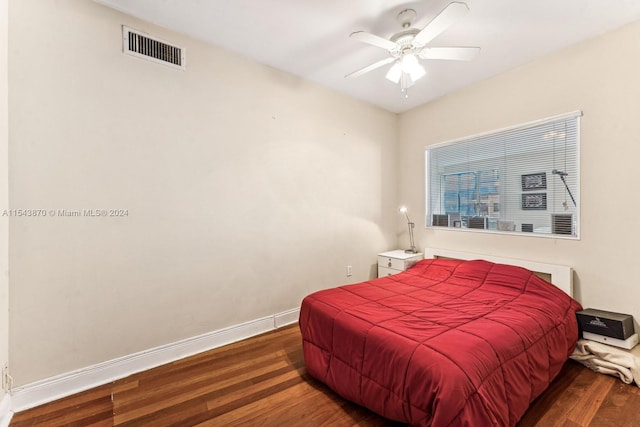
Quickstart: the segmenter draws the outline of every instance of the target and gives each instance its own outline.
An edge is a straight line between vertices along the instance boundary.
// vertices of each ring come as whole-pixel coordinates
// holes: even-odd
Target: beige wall
[[[10,11],[10,193],[13,208],[57,210],[128,208],[127,218],[58,217],[18,218],[11,222],[11,363],[15,386],[297,307],[305,294],[317,289],[370,278],[377,251],[392,249],[396,242],[396,116],[284,73],[83,0],[12,0]],[[121,54],[121,24],[148,32],[187,48],[187,72],[183,72]],[[353,265],[353,277],[346,278],[346,264]]]
[[[416,228],[416,237],[418,244],[450,249],[485,252],[497,255],[559,263],[575,267],[576,297],[586,306],[629,313],[640,319],[640,291],[635,272],[640,229],[634,225],[635,212],[640,212],[640,200],[637,196],[640,120],[640,23],[636,23],[472,86],[400,116],[399,123],[400,146],[399,157],[399,198],[415,209],[424,209],[424,146],[576,110],[582,110],[581,133],[581,240],[575,241],[549,238],[496,235]],[[404,234],[400,241],[408,241]]]
[[[7,62],[8,38],[8,0],[0,0],[0,211],[8,208],[8,66]],[[8,364],[9,356],[8,296],[9,292],[8,273],[8,252],[9,218],[0,214],[0,372],[4,366]],[[5,394],[0,386],[0,401]]]

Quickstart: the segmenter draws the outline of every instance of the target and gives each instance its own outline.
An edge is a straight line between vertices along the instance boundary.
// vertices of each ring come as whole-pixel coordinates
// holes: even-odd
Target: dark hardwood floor
[[[301,347],[301,337],[296,324],[266,334],[210,351],[131,376],[127,378],[14,415],[10,427],[37,426],[235,426],[399,426],[363,408],[344,400],[306,374]],[[640,388],[625,384],[615,378],[597,374],[572,361],[568,361],[554,383],[531,406],[517,427],[556,426],[631,427],[640,426]]]

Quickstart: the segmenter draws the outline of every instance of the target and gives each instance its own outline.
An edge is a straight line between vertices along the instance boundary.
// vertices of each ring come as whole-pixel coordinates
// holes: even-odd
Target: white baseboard
[[[299,316],[299,308],[297,308],[269,316],[154,348],[115,359],[74,371],[37,381],[11,390],[11,408],[15,413],[111,382],[121,378],[193,355],[273,330],[297,321]],[[4,420],[2,412],[0,412],[0,420]],[[6,427],[3,423],[0,427]]]
[[[11,407],[12,409],[11,402],[11,397],[9,394],[5,394],[1,400],[0,398],[0,427],[8,427],[12,418],[13,413]]]
[[[294,323],[298,321],[300,312],[300,308],[296,308],[283,312],[274,315],[274,328],[278,328]]]

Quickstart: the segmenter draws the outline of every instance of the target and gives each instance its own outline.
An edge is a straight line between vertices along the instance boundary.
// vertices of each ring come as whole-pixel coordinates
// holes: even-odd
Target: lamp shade
[[[400,63],[396,61],[392,67],[389,70],[386,75],[386,78],[392,82],[396,84],[398,84],[400,80],[402,73],[402,67]]]
[[[417,66],[419,66],[418,60],[414,54],[407,54],[402,57],[401,61],[402,71],[406,73],[411,73],[413,69]]]
[[[416,55],[409,53],[396,60],[385,76],[388,80],[396,84],[400,84],[401,90],[406,93],[407,89],[414,85],[415,82],[426,74],[424,67],[420,64]]]
[[[416,63],[412,68],[412,69],[409,73],[411,77],[411,79],[415,82],[426,74],[424,67],[419,64]]]

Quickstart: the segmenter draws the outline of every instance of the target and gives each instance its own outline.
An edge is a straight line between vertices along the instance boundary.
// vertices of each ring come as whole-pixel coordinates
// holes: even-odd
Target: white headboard
[[[496,263],[513,265],[525,268],[534,272],[548,274],[553,284],[570,296],[573,296],[573,271],[571,267],[536,262],[517,259],[505,258],[482,254],[467,252],[452,251],[447,249],[429,248],[427,246],[424,250],[424,258],[437,258],[439,257],[466,260],[482,259],[488,261]]]

